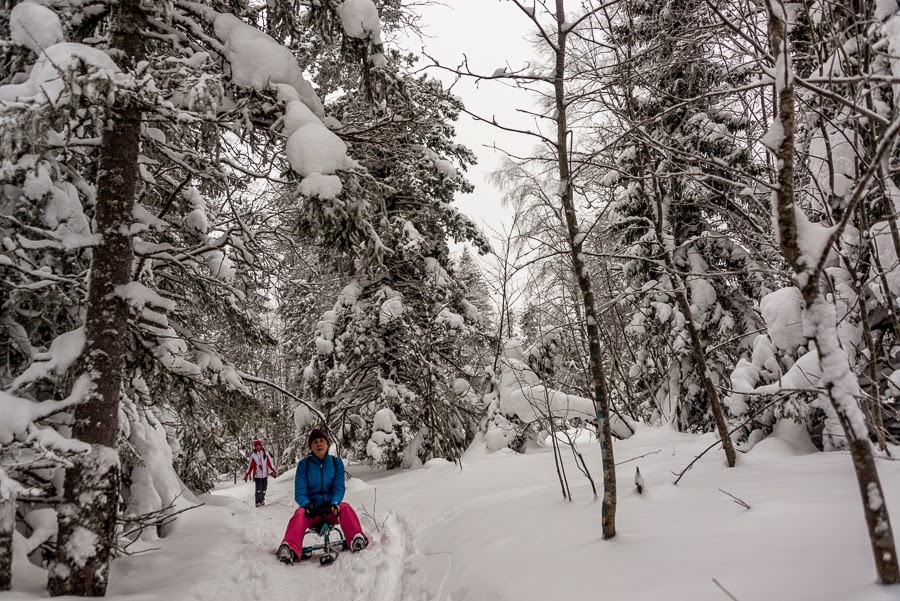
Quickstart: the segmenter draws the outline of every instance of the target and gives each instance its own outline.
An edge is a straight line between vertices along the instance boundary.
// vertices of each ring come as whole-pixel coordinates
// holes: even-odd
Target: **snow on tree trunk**
[[[823,232],[814,230],[817,226],[808,222],[795,204],[793,183],[794,93],[786,25],[787,19],[784,5],[776,0],[769,0],[767,5],[770,48],[775,59],[775,87],[779,113],[764,142],[776,155],[778,163],[778,182],[772,195],[773,217],[782,253],[795,272],[795,279],[802,290],[806,308],[804,319],[804,336],[815,341],[821,369],[821,383],[826,390],[846,435],[863,503],[863,508],[879,582],[886,584],[900,583],[900,574],[891,524],[864,417],[856,399],[861,393],[856,377],[850,369],[846,352],[840,345],[837,332],[835,306],[824,299],[819,283],[824,255],[828,253],[833,237],[840,234],[840,227],[827,235],[828,244],[820,245],[822,256],[810,255],[811,238],[823,237]],[[861,195],[860,188],[854,194],[855,200]],[[852,212],[852,200],[846,210]],[[801,237],[806,243],[801,247]],[[862,179],[858,186],[866,183]]]
[[[116,531],[120,476],[120,467],[117,452],[109,446],[94,444],[90,453],[81,457],[67,470],[63,501],[59,508],[59,526],[56,557],[48,576],[48,590],[52,596],[72,595],[79,596],[105,596],[108,583],[109,566],[116,541]],[[114,432],[116,428],[106,428]]]
[[[566,45],[569,28],[566,23],[564,0],[556,0],[557,40],[555,48],[555,75],[554,84],[557,134],[556,147],[561,201],[565,218],[574,270],[583,299],[587,327],[592,383],[603,470],[604,491],[602,505],[602,534],[604,539],[613,538],[616,534],[615,516],[616,512],[616,490],[615,467],[611,433],[609,400],[600,344],[600,336],[593,290],[583,255],[583,236],[580,232],[574,204],[568,150],[567,102],[565,89]]]
[[[59,509],[59,528],[57,554],[48,578],[48,589],[51,595],[104,596],[108,583],[109,565],[115,544],[120,472],[116,444],[125,337],[128,326],[128,305],[116,289],[130,282],[134,247],[129,233],[134,203],[140,135],[141,110],[132,103],[118,109],[109,117],[102,138],[99,165],[96,223],[103,242],[93,249],[85,327],[86,333],[86,367],[94,388],[75,412],[74,437],[93,446],[90,452],[78,458],[66,473],[63,501]],[[120,50],[120,66],[125,70],[143,55],[141,25],[143,16],[139,0],[123,0],[113,8],[112,47]]]

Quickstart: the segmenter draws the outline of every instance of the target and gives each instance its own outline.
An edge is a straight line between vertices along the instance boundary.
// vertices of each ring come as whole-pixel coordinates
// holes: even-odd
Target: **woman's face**
[[[323,459],[326,454],[328,449],[328,445],[327,441],[323,438],[317,438],[311,443],[311,448],[313,452],[319,459]]]
[[[258,443],[254,445],[254,449],[255,451],[259,451],[263,449],[263,445],[260,443]]]

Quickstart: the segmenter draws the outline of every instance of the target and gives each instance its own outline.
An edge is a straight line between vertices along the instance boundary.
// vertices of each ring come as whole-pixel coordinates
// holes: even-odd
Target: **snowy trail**
[[[255,509],[249,501],[241,500],[239,509],[236,502],[244,492],[244,487],[240,486],[220,491],[224,496],[235,497],[230,503],[239,519],[236,544],[229,554],[228,563],[233,567],[227,580],[218,585],[197,592],[197,601],[255,598],[304,601],[316,598],[326,598],[330,601],[354,601],[360,599],[376,601],[429,601],[430,597],[416,575],[417,569],[411,565],[412,547],[412,532],[406,521],[394,512],[388,513],[378,532],[372,520],[361,514],[361,522],[370,539],[370,546],[361,553],[342,552],[333,566],[321,567],[315,559],[288,566],[279,563],[274,554],[295,507],[291,498],[283,491],[285,483],[279,482],[275,490],[270,492],[267,506]]]

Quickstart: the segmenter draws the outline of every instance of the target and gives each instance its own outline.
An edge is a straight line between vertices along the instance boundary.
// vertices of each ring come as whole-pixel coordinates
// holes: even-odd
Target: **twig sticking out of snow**
[[[634,482],[638,493],[642,494],[645,485],[643,477],[640,472],[639,467],[636,467]]]
[[[375,510],[377,502],[377,488],[375,488],[372,508],[371,512],[367,509],[364,503],[361,503],[361,513],[375,524],[376,532],[380,533],[382,529],[386,527],[386,523],[389,516],[384,519],[380,525],[379,524],[375,514]]]
[[[720,583],[719,583],[717,579],[713,578],[712,580],[714,584],[718,587],[733,601],[740,601],[732,594]]]
[[[749,510],[751,508],[750,505],[743,500],[722,489],[717,489],[722,493],[727,495],[733,499],[735,503],[744,507]]]

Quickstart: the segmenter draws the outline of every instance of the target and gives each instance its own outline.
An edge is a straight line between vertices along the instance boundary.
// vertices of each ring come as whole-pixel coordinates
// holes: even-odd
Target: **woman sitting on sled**
[[[295,476],[295,499],[300,508],[296,510],[289,523],[282,543],[278,551],[278,560],[291,565],[302,554],[303,538],[308,528],[321,525],[323,520],[332,525],[339,523],[350,550],[357,553],[368,545],[368,539],[362,531],[358,516],[349,504],[343,501],[345,490],[345,470],[341,458],[328,455],[329,442],[326,433],[314,428],[307,439],[311,453],[299,462]]]

